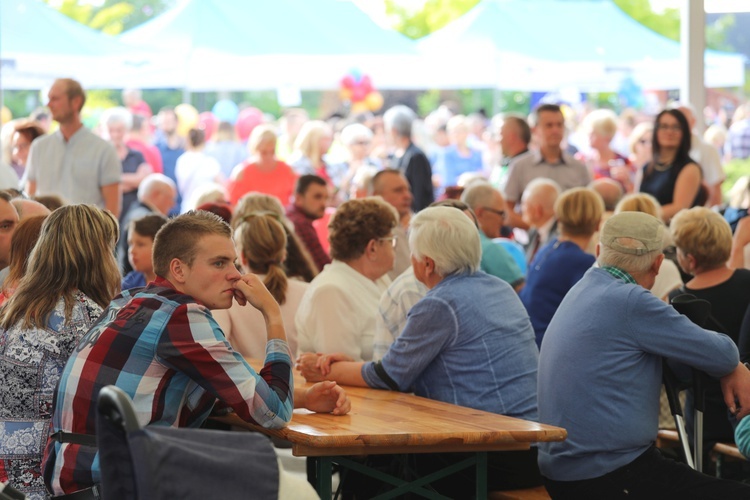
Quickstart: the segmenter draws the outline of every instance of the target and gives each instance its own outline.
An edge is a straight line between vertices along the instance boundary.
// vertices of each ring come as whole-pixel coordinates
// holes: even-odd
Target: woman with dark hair
[[[665,109],[656,116],[652,140],[653,159],[643,167],[639,191],[653,195],[662,206],[662,218],[668,222],[678,211],[705,203],[706,192],[702,189],[702,174],[700,166],[689,156],[691,145],[691,134],[687,119],[678,109]]]

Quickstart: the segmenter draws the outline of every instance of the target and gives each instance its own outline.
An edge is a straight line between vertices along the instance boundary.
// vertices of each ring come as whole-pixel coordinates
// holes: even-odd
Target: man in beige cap
[[[540,422],[564,427],[569,434],[564,442],[539,444],[539,465],[549,492],[555,499],[643,498],[750,499],[750,486],[714,478],[662,457],[653,444],[657,435],[662,359],[667,358],[694,367],[720,379],[728,409],[738,419],[750,413],[750,372],[740,363],[737,348],[728,336],[700,328],[649,292],[664,257],[662,251],[666,229],[658,219],[640,212],[623,212],[610,218],[603,227],[597,253],[599,268],[593,268],[569,291],[550,323],[541,346],[538,380],[538,405]]]

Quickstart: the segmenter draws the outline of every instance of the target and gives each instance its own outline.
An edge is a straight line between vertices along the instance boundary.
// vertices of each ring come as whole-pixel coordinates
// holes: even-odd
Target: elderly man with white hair
[[[127,254],[128,249],[127,245],[128,229],[130,221],[139,219],[147,215],[157,214],[167,216],[177,197],[177,188],[175,182],[164,174],[154,173],[145,177],[138,187],[137,200],[131,204],[130,209],[123,216],[120,225],[121,236],[118,242],[118,259],[124,275],[132,270]]]
[[[750,486],[710,477],[662,456],[654,445],[657,433],[663,358],[694,367],[720,379],[725,401],[731,413],[740,418],[750,413],[750,371],[740,363],[737,347],[728,336],[700,328],[650,292],[664,257],[665,226],[656,217],[640,212],[622,212],[610,218],[603,227],[597,252],[599,268],[590,269],[565,297],[547,328],[540,355],[538,400],[540,421],[565,428],[569,434],[564,442],[539,444],[539,466],[550,494],[554,499],[650,498],[731,499],[750,498]]]
[[[412,218],[409,236],[414,274],[429,290],[424,298],[411,308],[403,331],[380,362],[353,362],[345,355],[333,354],[301,359],[298,366],[308,381],[329,379],[342,384],[410,392],[427,398],[529,420],[537,419],[535,394],[536,388],[537,354],[530,321],[516,293],[508,284],[479,270],[481,246],[476,226],[461,211],[448,207],[430,207]],[[489,453],[489,490],[524,488],[540,484],[536,462],[536,447],[526,451]],[[418,474],[423,475],[460,460],[459,453],[417,457]],[[453,498],[459,498],[472,488],[473,473],[449,483],[436,485],[439,492]]]

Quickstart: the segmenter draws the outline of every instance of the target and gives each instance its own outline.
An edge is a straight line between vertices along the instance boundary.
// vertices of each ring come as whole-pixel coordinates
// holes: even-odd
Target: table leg
[[[476,499],[483,499],[487,498],[487,452],[476,452]]]
[[[316,482],[316,491],[322,500],[327,500],[332,498],[332,457],[314,457],[313,459],[315,464]]]

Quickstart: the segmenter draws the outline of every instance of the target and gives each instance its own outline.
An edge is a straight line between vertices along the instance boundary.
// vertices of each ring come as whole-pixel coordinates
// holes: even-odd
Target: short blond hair
[[[713,269],[725,265],[730,256],[732,244],[732,233],[728,222],[718,213],[705,207],[695,207],[682,210],[673,217],[670,224],[670,231],[676,247],[680,249],[685,255],[691,255],[695,258],[697,266],[707,270]]]
[[[612,111],[608,109],[597,109],[588,114],[585,118],[583,124],[585,130],[589,131],[593,131],[602,136],[613,138],[617,131],[617,115]]]
[[[571,189],[565,192],[556,200],[554,211],[562,234],[581,236],[589,236],[594,234],[598,229],[604,210],[604,203],[600,195],[590,188],[579,187]]]
[[[655,197],[647,193],[632,193],[623,197],[619,203],[615,206],[615,213],[625,212],[629,211],[636,212],[642,212],[653,216],[661,220],[661,205]]]
[[[638,143],[643,139],[647,139],[651,142],[654,127],[653,123],[649,122],[644,122],[636,125],[633,129],[631,133],[628,138],[629,151],[633,154],[636,154],[635,148]]]
[[[257,152],[258,148],[263,144],[270,143],[276,144],[278,137],[274,125],[262,124],[255,127],[251,133],[248,142],[248,151],[251,155]]]
[[[309,159],[315,168],[319,168],[321,166],[319,158],[327,152],[320,150],[320,139],[325,136],[332,136],[332,129],[327,123],[320,120],[307,121],[302,127],[294,143],[294,152]]]

